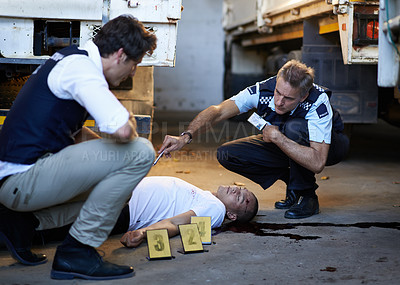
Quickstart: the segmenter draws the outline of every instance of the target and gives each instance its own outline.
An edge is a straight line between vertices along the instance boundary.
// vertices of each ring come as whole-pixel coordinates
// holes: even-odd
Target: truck
[[[55,0],[22,0],[18,1],[8,0],[0,0],[0,126],[4,123],[7,113],[20,89],[35,69],[60,49],[70,45],[81,46],[87,41],[93,38],[103,25],[111,19],[123,14],[131,14],[143,23],[146,28],[157,36],[157,48],[151,56],[145,56],[138,68],[134,78],[129,78],[111,90],[125,107],[134,114],[138,123],[138,131],[141,136],[151,138],[151,127],[154,107],[153,100],[153,66],[173,67],[175,63],[175,57],[178,22],[181,18],[182,0],[149,0],[143,1],[121,0],[71,0],[67,1]],[[96,130],[96,125],[93,119],[86,120],[86,125]]]
[[[361,123],[376,123],[381,118],[400,127],[400,97],[398,85],[399,71],[399,40],[400,2],[395,0],[279,0],[223,0],[223,25],[225,36],[224,55],[225,53],[224,97],[228,98],[246,87],[276,74],[280,67],[290,59],[297,59],[314,68],[315,72],[315,82],[332,90],[331,102],[333,107],[339,111],[346,125],[350,126]]]

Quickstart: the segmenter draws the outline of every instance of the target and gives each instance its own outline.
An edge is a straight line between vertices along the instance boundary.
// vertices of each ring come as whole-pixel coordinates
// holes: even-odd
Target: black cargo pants
[[[259,184],[263,189],[267,189],[279,179],[283,181],[287,184],[288,189],[297,191],[304,190],[316,189],[315,178],[315,173],[303,167],[292,160],[273,143],[264,142],[261,134],[232,141],[224,144],[218,148],[217,155],[218,160],[222,166],[229,170],[242,175]],[[283,134],[293,141],[305,146],[309,146],[309,137],[307,121],[304,119],[295,118],[286,122],[282,129]],[[349,139],[344,133],[332,131],[331,142],[326,166],[333,165],[341,161],[347,154],[349,147]]]

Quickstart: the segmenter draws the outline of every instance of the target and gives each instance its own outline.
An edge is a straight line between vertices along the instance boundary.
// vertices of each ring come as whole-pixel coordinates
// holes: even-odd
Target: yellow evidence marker
[[[211,244],[211,217],[192,216],[191,218],[191,222],[192,224],[195,223],[198,225],[199,233],[201,238],[202,244]]]
[[[172,257],[169,240],[168,233],[167,229],[159,229],[155,230],[146,230],[148,248],[149,252],[149,259],[153,259],[172,258]]]
[[[187,253],[204,251],[200,236],[200,235],[197,224],[182,224],[178,226],[179,228],[184,253]]]

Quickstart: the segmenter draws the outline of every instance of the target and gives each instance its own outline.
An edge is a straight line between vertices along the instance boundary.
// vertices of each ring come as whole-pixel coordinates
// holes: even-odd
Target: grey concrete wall
[[[154,72],[154,95],[156,110],[176,110],[193,111],[202,110],[210,105],[220,103],[223,99],[223,41],[224,39],[222,25],[222,0],[203,0],[199,1],[189,0],[183,0],[184,9],[182,13],[182,18],[178,25],[178,33],[176,53],[176,65],[174,68],[160,67],[155,67]]]

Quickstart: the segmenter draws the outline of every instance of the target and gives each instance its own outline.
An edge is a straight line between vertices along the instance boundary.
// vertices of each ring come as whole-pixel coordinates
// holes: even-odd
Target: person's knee
[[[224,144],[217,148],[217,160],[218,160],[220,164],[224,165],[224,161],[225,163],[228,159],[229,155],[229,146],[226,144]]]
[[[153,146],[150,141],[144,138],[140,137],[139,137],[136,139],[138,144],[140,144],[141,154],[143,158],[151,163],[153,163],[153,162],[155,158],[155,151]]]
[[[350,143],[349,139],[345,134],[341,133],[333,133],[332,138],[332,142],[330,147],[326,164],[326,166],[331,166],[336,164],[340,162],[345,159],[348,154],[349,150]]]
[[[292,140],[301,144],[308,143],[308,127],[307,120],[303,119],[293,119],[289,121],[285,124],[285,126],[282,132],[286,135],[285,136]]]
[[[136,163],[138,159],[139,160],[141,161],[139,162],[145,166],[151,166],[155,158],[155,151],[153,146],[150,141],[144,138],[140,137],[138,137],[133,141],[131,145],[132,147],[132,153],[137,155],[132,155],[132,162]]]

